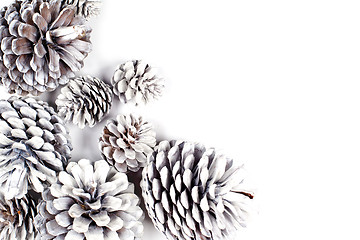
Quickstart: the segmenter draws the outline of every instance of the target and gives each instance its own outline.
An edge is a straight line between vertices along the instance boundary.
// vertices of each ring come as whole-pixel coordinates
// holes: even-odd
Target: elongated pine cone
[[[0,190],[0,240],[33,240],[36,235],[35,230],[33,222],[36,212],[35,202],[26,196],[21,199],[13,199],[9,200],[5,199],[4,193]]]
[[[156,134],[151,124],[143,120],[142,117],[136,117],[132,114],[128,115],[118,115],[116,120],[109,120],[103,131],[103,134],[99,140],[99,146],[104,158],[119,171],[124,172],[128,170],[135,172],[146,165],[147,157],[149,155],[153,152],[153,148],[156,144]]]
[[[7,88],[10,93],[38,95],[46,91],[51,91],[57,88],[59,84],[66,84],[69,77],[73,77],[75,72],[80,70],[83,66],[83,61],[91,50],[90,35],[91,30],[88,26],[84,25],[86,19],[76,14],[72,6],[61,8],[61,0],[16,0],[11,5],[0,10],[0,39],[1,43],[0,60],[0,67],[2,83]]]
[[[150,217],[158,230],[164,233],[168,239],[209,240],[225,239],[233,234],[240,226],[244,226],[253,194],[244,185],[243,166],[235,167],[233,161],[211,148],[206,148],[202,145],[186,142],[162,141],[148,159],[148,166],[144,168],[142,185],[144,201]]]
[[[66,171],[60,172],[58,182],[53,184],[50,188],[44,191],[43,196],[43,200],[38,206],[38,214],[35,218],[35,226],[41,236],[40,240],[59,239],[65,239],[74,240],[78,239],[95,240],[126,240],[141,239],[143,232],[143,224],[142,226],[143,213],[139,205],[139,199],[134,193],[134,188],[133,184],[129,183],[126,175],[117,171],[109,166],[104,159],[91,164],[89,160],[82,159],[78,163],[70,162]]]
[[[143,62],[138,60],[133,60],[135,61],[130,61],[123,64],[118,67],[113,76],[111,82],[115,95],[119,96],[120,100],[125,103],[132,101],[137,105],[142,104],[146,104],[151,101],[159,98],[162,94],[164,86],[164,82],[163,79],[156,76],[156,69],[152,68],[147,64]]]
[[[41,101],[37,101],[31,98],[25,98],[11,97],[9,100],[0,100],[0,187],[4,191],[6,199],[17,198],[22,198],[28,192],[28,188],[32,189],[36,192],[42,192],[49,183],[56,180],[56,173],[64,169],[70,156],[72,148],[68,132],[61,118],[57,116],[54,110],[45,103]]]
[[[78,15],[80,15],[87,19],[98,16],[100,14],[101,0],[63,0],[63,5],[67,5],[74,6]]]
[[[110,86],[101,80],[97,78],[89,76],[82,77],[78,77],[70,80],[67,86],[66,86],[61,89],[61,93],[58,97],[56,101],[59,115],[64,118],[67,122],[71,121],[76,124],[81,128],[85,128],[85,125],[89,125],[89,127],[93,127],[97,123],[109,112],[112,102],[112,92]]]

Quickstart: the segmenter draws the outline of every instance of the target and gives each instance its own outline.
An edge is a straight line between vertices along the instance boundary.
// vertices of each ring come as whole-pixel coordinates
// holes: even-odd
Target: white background
[[[183,139],[202,142],[221,149],[237,160],[245,163],[257,190],[256,198],[259,211],[247,228],[239,233],[239,239],[275,239],[279,240],[314,239],[360,239],[360,147],[360,28],[359,1],[308,0],[296,1],[283,0],[233,1],[190,0],[175,1],[163,0],[129,1],[105,0],[101,16],[91,22],[93,29],[93,51],[86,61],[82,72],[109,80],[118,64],[134,59],[144,59],[151,65],[159,68],[159,72],[166,80],[166,90],[162,99],[148,106],[139,108],[115,105],[112,110],[112,115],[133,111],[142,115],[148,120],[154,123],[160,139]],[[93,129],[81,131],[71,127],[74,140],[74,160],[84,157],[98,158],[97,141],[105,122]],[[144,239],[166,239],[150,225],[146,224]],[[9,2],[1,0],[1,5]]]

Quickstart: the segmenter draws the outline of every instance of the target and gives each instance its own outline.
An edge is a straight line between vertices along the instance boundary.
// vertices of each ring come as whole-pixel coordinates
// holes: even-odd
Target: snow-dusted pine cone
[[[9,200],[5,199],[4,193],[0,190],[0,240],[33,240],[36,235],[35,230],[33,223],[36,211],[36,207],[34,201],[29,198],[25,196],[21,199],[13,199]]]
[[[74,6],[76,10],[77,14],[81,15],[82,16],[87,19],[97,16],[100,14],[101,0],[63,0],[63,5],[67,5]]]
[[[125,63],[119,66],[116,70],[112,78],[111,83],[113,85],[113,89],[114,93],[118,96],[122,102],[126,103],[130,101],[135,102],[136,105],[141,104],[145,104],[151,101],[160,97],[162,93],[164,87],[164,83],[163,79],[156,76],[156,69],[152,68],[147,64],[143,62],[138,60],[134,60]]]
[[[89,160],[82,159],[77,163],[72,162],[67,166],[67,171],[60,172],[58,182],[53,184],[50,188],[44,191],[43,196],[43,200],[38,206],[38,214],[35,218],[35,226],[41,236],[40,240],[61,239],[66,239],[73,240],[77,239],[94,240],[126,240],[141,239],[143,231],[143,213],[139,205],[139,199],[134,193],[134,188],[133,184],[129,183],[126,175],[117,171],[109,166],[104,159],[91,164]]]
[[[56,180],[56,173],[63,170],[70,156],[72,148],[70,138],[61,118],[57,116],[54,110],[45,103],[41,101],[37,101],[32,98],[25,98],[11,97],[9,100],[0,100],[0,187],[4,191],[6,199],[17,198],[22,198],[28,191],[29,187],[37,192],[42,192],[45,185]]]
[[[151,124],[143,120],[142,117],[136,117],[131,114],[129,115],[118,115],[116,119],[108,121],[103,131],[103,134],[99,140],[99,146],[104,158],[119,171],[124,172],[128,170],[136,172],[141,168],[145,166],[147,160],[147,156],[153,152],[153,148],[156,144],[156,134]]]
[[[63,87],[61,90],[61,94],[57,97],[56,103],[59,115],[64,118],[67,122],[71,121],[76,124],[81,128],[85,128],[85,125],[89,125],[89,127],[93,127],[97,123],[109,112],[112,102],[112,92],[110,86],[101,80],[97,78],[89,76],[82,77],[78,77],[70,80],[67,86]]]
[[[75,72],[80,70],[83,65],[83,61],[91,50],[90,35],[91,29],[84,25],[85,19],[80,16],[75,14],[73,7],[66,7],[62,8],[60,0],[16,0],[11,5],[0,10],[0,39],[1,43],[0,60],[0,68],[3,86],[4,84],[10,93],[17,93],[21,95],[28,95],[26,94],[38,95],[46,91],[51,91],[58,87],[59,84],[66,84],[69,77],[73,77]]]
[[[210,148],[206,148],[199,144],[184,142],[173,142],[162,141],[148,159],[148,166],[144,168],[142,185],[144,201],[150,217],[157,228],[170,239],[206,240],[211,239],[227,239],[235,230],[244,225],[253,195],[246,187],[244,183],[244,174],[242,166],[236,167],[232,160]]]

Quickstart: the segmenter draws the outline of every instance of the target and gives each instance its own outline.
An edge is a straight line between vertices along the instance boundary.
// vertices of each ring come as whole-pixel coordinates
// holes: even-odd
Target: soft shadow
[[[135,194],[139,197],[140,201],[140,206],[144,213],[145,218],[144,221],[149,223],[153,224],[151,220],[148,215],[144,202],[144,200],[142,196],[142,190],[140,186],[140,185],[142,178],[142,169],[137,172],[131,172],[131,171],[127,173],[128,178],[129,182],[133,183],[135,187]]]

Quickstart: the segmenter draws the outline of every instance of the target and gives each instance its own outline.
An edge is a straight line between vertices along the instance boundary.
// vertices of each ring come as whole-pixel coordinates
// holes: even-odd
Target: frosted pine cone
[[[77,163],[72,162],[68,165],[66,173],[65,170],[59,174],[59,181],[53,185],[43,193],[43,200],[38,206],[38,214],[35,219],[35,226],[41,236],[40,240],[61,239],[80,239],[91,240],[95,239],[122,240],[127,240],[140,239],[143,232],[143,224],[142,226],[143,213],[139,205],[139,199],[134,193],[134,188],[133,184],[129,183],[126,175],[117,171],[109,166],[104,160],[98,161],[92,164],[89,160],[82,159]]]
[[[84,25],[85,19],[75,14],[75,10],[71,7],[67,7],[61,8],[61,1],[57,0],[24,0],[22,1],[16,0],[13,4],[0,10],[0,39],[1,43],[0,60],[0,66],[2,81],[10,93],[39,95],[46,91],[51,91],[57,88],[59,84],[66,84],[69,77],[73,77],[75,72],[80,70],[83,65],[83,61],[91,50],[90,35],[91,29]]]
[[[0,187],[4,191],[6,199],[17,198],[22,198],[28,191],[28,187],[37,192],[42,192],[47,184],[56,180],[56,172],[63,170],[70,156],[72,148],[67,130],[63,124],[63,120],[57,116],[53,109],[45,103],[41,101],[37,101],[31,98],[25,98],[11,97],[9,100],[0,100]]]
[[[63,0],[63,5],[67,5],[74,6],[76,10],[77,14],[81,15],[82,16],[87,19],[98,16],[100,14],[101,0]]]
[[[164,86],[163,79],[156,77],[156,70],[145,63],[141,61],[136,60],[134,61],[130,61],[123,64],[118,67],[113,76],[111,82],[115,95],[119,96],[120,100],[125,103],[131,101],[135,102],[136,105],[141,104],[145,104],[151,101],[160,97],[162,93]]]
[[[57,98],[56,102],[58,109],[59,115],[64,118],[67,122],[71,121],[76,124],[81,128],[84,128],[86,124],[92,127],[101,120],[110,110],[112,102],[112,92],[109,85],[97,78],[88,76],[84,77],[78,77],[70,80],[67,86],[61,89],[61,93]]]
[[[253,196],[243,183],[244,179],[242,167],[235,167],[232,160],[218,153],[212,148],[206,148],[201,145],[187,142],[171,142],[163,141],[157,146],[155,151],[149,158],[148,166],[144,168],[142,185],[144,201],[150,217],[157,228],[170,239],[206,240],[213,239],[225,239],[241,226],[243,226],[246,219],[251,200]]]
[[[99,146],[104,158],[119,171],[124,172],[130,170],[135,172],[139,170],[140,168],[145,166],[147,160],[147,156],[153,152],[153,148],[156,144],[156,134],[151,124],[145,121],[140,117],[138,118],[130,114],[131,115],[118,115],[116,120],[109,120],[103,131],[103,134],[99,140]]]
[[[36,210],[35,203],[31,199],[26,196],[21,199],[16,199],[6,200],[3,192],[0,192],[0,240],[33,240],[35,236],[35,230],[33,224],[33,222]]]

